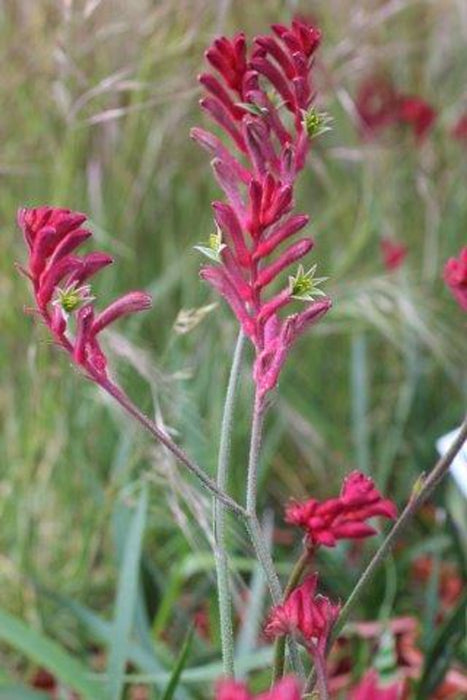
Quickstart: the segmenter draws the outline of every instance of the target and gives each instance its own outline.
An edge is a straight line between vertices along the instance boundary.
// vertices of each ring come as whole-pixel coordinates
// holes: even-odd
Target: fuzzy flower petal
[[[101,252],[93,252],[80,256],[74,252],[91,236],[91,232],[82,226],[86,220],[86,215],[69,210],[45,206],[31,209],[19,209],[18,221],[30,253],[26,273],[32,283],[37,310],[58,344],[68,352],[76,363],[95,379],[106,377],[107,360],[96,338],[98,333],[121,316],[149,308],[152,300],[144,292],[131,292],[114,301],[102,312],[96,313],[89,279],[114,261],[110,256]]]
[[[345,480],[339,497],[325,500],[321,502],[314,499],[310,499],[302,503],[292,502],[286,507],[286,522],[296,525],[306,531],[308,545],[312,547],[321,546],[333,547],[341,539],[362,539],[377,533],[366,521],[374,517],[379,516],[394,520],[398,514],[394,503],[388,499],[384,499],[376,488],[372,479],[360,472],[354,471]]]

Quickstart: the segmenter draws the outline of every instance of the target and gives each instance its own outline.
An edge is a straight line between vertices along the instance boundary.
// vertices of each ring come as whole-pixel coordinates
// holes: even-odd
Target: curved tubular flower
[[[316,593],[318,577],[316,573],[307,577],[302,584],[294,589],[282,604],[275,606],[270,613],[264,631],[267,636],[273,638],[288,635],[293,635],[312,653],[317,651],[324,656],[328,639],[333,625],[336,620],[340,610],[340,605],[331,603],[329,599]]]
[[[445,265],[443,274],[445,282],[449,289],[461,308],[467,312],[467,245],[460,252],[458,258],[450,258]]]
[[[93,234],[87,229],[82,227],[86,220],[86,215],[65,209],[45,206],[31,209],[21,208],[18,213],[18,222],[29,250],[29,264],[27,270],[23,270],[32,282],[37,311],[51,332],[56,342],[70,354],[74,362],[86,371],[91,377],[103,379],[107,376],[107,360],[100,346],[98,337],[101,331],[120,317],[150,308],[152,301],[149,295],[140,291],[132,291],[120,297],[99,313],[95,312],[89,281],[96,273],[113,262],[111,257],[99,251],[80,256],[73,252]]]
[[[254,696],[248,691],[247,687],[244,683],[231,680],[223,680],[217,684],[216,700],[300,700],[301,695],[299,682],[293,676],[289,676],[284,678],[276,684],[268,691]]]
[[[282,367],[294,341],[329,310],[332,302],[325,297],[317,301],[313,296],[324,296],[310,272],[290,277],[288,285],[277,291],[277,281],[285,270],[301,260],[313,248],[313,240],[307,236],[289,243],[308,223],[307,215],[293,213],[293,188],[298,174],[304,166],[310,139],[317,132],[319,117],[312,108],[314,93],[311,81],[311,71],[315,53],[320,41],[320,31],[301,19],[295,19],[290,27],[273,25],[272,34],[256,37],[249,51],[243,34],[216,39],[204,55],[217,74],[204,73],[198,78],[207,93],[200,105],[227,136],[229,147],[213,134],[197,127],[192,130],[192,137],[211,154],[214,174],[228,201],[212,203],[218,235],[213,236],[215,247],[208,255],[219,263],[202,267],[201,277],[207,281],[226,299],[256,351],[254,378],[260,403],[276,385]],[[304,311],[280,317],[279,311],[290,305],[295,298],[309,303]]]
[[[310,548],[322,545],[332,547],[341,539],[361,539],[376,534],[376,530],[365,522],[369,519],[378,516],[394,519],[398,514],[394,503],[388,499],[384,499],[376,488],[372,479],[360,472],[354,471],[344,481],[340,496],[336,498],[331,498],[320,502],[312,498],[302,503],[292,502],[286,507],[286,522],[299,526],[305,530],[307,543]]]
[[[434,108],[423,99],[417,96],[413,96],[401,95],[399,99],[398,110],[398,117],[401,123],[405,123],[411,127],[418,142],[422,142],[435,122],[437,114]]]

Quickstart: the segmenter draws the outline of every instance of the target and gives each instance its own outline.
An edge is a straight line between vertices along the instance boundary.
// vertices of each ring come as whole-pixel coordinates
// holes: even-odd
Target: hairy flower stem
[[[327,679],[325,655],[316,649],[315,649],[312,655],[314,667],[314,671],[316,675],[316,684],[318,688],[319,696],[319,700],[329,700],[330,696],[329,695]]]
[[[444,456],[440,458],[429,474],[420,485],[415,487],[406,506],[361,576],[343,608],[333,629],[328,646],[328,651],[342,630],[352,610],[375,573],[393,547],[397,542],[413,516],[431,495],[447,473],[455,457],[459,453],[467,439],[467,414],[456,438]],[[306,691],[310,691],[313,687],[315,680],[313,671],[307,680]]]
[[[235,673],[234,664],[234,639],[232,619],[231,585],[229,573],[225,533],[225,522],[226,514],[224,504],[215,497],[213,507],[216,575],[223,665],[224,675],[233,677]],[[240,331],[237,340],[225,400],[221,429],[217,471],[217,487],[221,492],[226,493],[228,485],[228,474],[230,458],[232,429],[235,402],[245,338],[244,333]]]
[[[248,531],[255,550],[255,552],[265,574],[271,597],[273,604],[276,605],[280,603],[282,599],[282,588],[268,547],[265,541],[261,526],[255,514],[248,514],[246,522]]]
[[[295,565],[288,580],[282,600],[286,600],[289,595],[297,586],[300,582],[305,571],[311,559],[312,552],[305,546],[303,553]],[[284,673],[285,659],[285,648],[286,636],[276,638],[274,649],[274,660],[271,687],[282,678]]]
[[[283,597],[281,585],[268,547],[256,513],[257,483],[257,476],[265,411],[264,405],[259,397],[256,392],[254,404],[251,435],[247,482],[246,507],[246,525],[258,559],[263,568],[274,606],[279,604]],[[292,664],[296,673],[303,669],[295,640],[291,639],[289,645]]]
[[[158,427],[154,421],[153,421],[143,413],[139,409],[120,388],[109,379],[97,375],[91,377],[99,386],[116,400],[122,408],[135,418],[148,432],[165,446],[191,473],[195,475],[204,486],[218,499],[228,508],[242,517],[246,518],[246,511],[241,505],[237,503],[224,492],[218,488],[217,484],[171,439],[169,435]]]
[[[256,515],[257,483],[258,470],[265,411],[264,405],[259,397],[258,392],[256,392],[253,411],[251,437],[249,457],[247,483],[246,506],[247,513],[251,516]]]

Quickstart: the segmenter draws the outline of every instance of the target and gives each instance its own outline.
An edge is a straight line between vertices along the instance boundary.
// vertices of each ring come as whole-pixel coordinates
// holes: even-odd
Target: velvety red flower
[[[355,104],[357,112],[359,116],[365,133],[370,136],[387,126],[393,124],[397,121],[397,116],[398,96],[394,87],[390,81],[385,78],[371,77],[360,85]]]
[[[433,124],[436,118],[436,112],[426,101],[419,97],[415,96],[410,96],[400,95],[398,105],[398,117],[400,122],[411,126],[418,141],[422,141],[426,136]]]
[[[248,690],[246,685],[242,682],[237,682],[233,680],[223,680],[217,684],[216,700],[300,700],[301,695],[299,682],[293,677],[289,676],[279,681],[274,687],[267,691],[258,695],[252,695]]]
[[[446,263],[444,269],[444,280],[446,284],[462,309],[467,311],[467,245],[461,251],[458,258],[450,258]]]
[[[332,547],[341,539],[361,539],[376,534],[376,530],[366,523],[368,519],[378,516],[394,519],[398,513],[393,502],[383,498],[376,488],[372,479],[362,473],[354,471],[344,481],[340,496],[336,498],[331,498],[320,502],[312,498],[302,503],[292,502],[286,507],[286,522],[299,526],[305,530],[308,544],[312,548],[321,545]]]
[[[462,142],[467,143],[467,114],[463,114],[458,120],[451,132],[452,137],[457,140]]]
[[[317,651],[323,654],[326,648],[328,637],[340,611],[340,606],[334,604],[324,596],[316,594],[317,582],[317,575],[315,574],[306,578],[302,584],[293,590],[284,602],[276,606],[271,610],[264,630],[266,635],[272,638],[288,635],[294,635],[312,652]]]
[[[408,252],[407,246],[402,243],[386,238],[382,238],[380,243],[383,260],[385,268],[389,271],[393,271],[399,268],[403,263]]]
[[[349,700],[401,700],[404,692],[404,682],[396,681],[389,684],[383,684],[375,670],[370,670],[365,675],[357,686],[350,691]]]
[[[308,216],[293,213],[293,187],[298,174],[304,166],[310,139],[319,127],[320,114],[311,109],[314,93],[311,78],[313,58],[320,41],[320,31],[304,20],[295,19],[290,27],[274,24],[272,34],[257,36],[249,50],[241,33],[232,38],[217,38],[206,53],[206,58],[217,74],[203,73],[199,79],[206,92],[200,104],[226,136],[229,147],[216,135],[198,128],[192,130],[192,137],[211,154],[214,174],[227,200],[213,202],[217,233],[210,238],[209,247],[197,247],[218,263],[201,268],[201,274],[228,303],[256,350],[254,377],[260,402],[276,385],[281,369],[294,341],[328,311],[331,304],[330,299],[314,300],[323,293],[315,286],[314,269],[306,273],[302,266],[280,291],[269,292],[286,270],[303,259],[314,245],[310,236],[288,244],[308,223]],[[306,310],[281,317],[280,313],[297,299],[307,302]]]
[[[21,209],[18,214],[18,222],[23,232],[29,252],[29,260],[27,269],[20,268],[32,282],[36,311],[50,330],[56,342],[70,354],[74,362],[81,367],[95,380],[106,378],[107,361],[99,343],[99,334],[110,324],[122,316],[149,308],[152,300],[146,293],[138,291],[130,292],[119,298],[98,314],[94,307],[94,299],[89,281],[97,272],[113,262],[109,254],[94,252],[79,256],[75,251],[91,236],[91,232],[82,226],[86,220],[86,215],[65,209],[45,206],[31,209]]]

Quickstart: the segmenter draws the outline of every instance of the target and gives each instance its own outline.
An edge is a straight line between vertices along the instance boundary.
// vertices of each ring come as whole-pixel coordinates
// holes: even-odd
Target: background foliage
[[[276,559],[286,575],[300,541],[282,530],[281,507],[290,496],[335,494],[344,473],[357,467],[372,474],[381,488],[402,504],[418,475],[434,463],[436,438],[458,425],[465,403],[465,320],[439,278],[443,263],[465,243],[467,153],[448,133],[465,106],[467,9],[462,0],[389,0],[244,3],[226,0],[80,0],[0,1],[1,102],[0,217],[2,254],[0,264],[1,385],[0,390],[0,585],[2,610],[25,621],[26,627],[2,635],[1,657],[6,683],[26,681],[46,660],[28,652],[27,634],[45,634],[75,659],[100,671],[106,657],[116,673],[122,673],[126,628],[137,610],[131,657],[134,669],[164,685],[196,610],[206,611],[212,637],[192,644],[181,697],[204,697],[205,683],[218,675],[216,648],[216,617],[209,500],[176,464],[69,367],[68,360],[52,348],[44,331],[21,311],[30,302],[25,284],[13,267],[25,254],[14,220],[17,206],[49,203],[89,212],[99,247],[114,254],[118,263],[102,274],[98,292],[104,300],[135,286],[154,294],[154,312],[134,319],[108,338],[118,375],[140,406],[157,415],[209,471],[213,472],[223,395],[236,330],[229,312],[198,279],[199,255],[192,248],[212,230],[209,201],[217,195],[205,157],[188,138],[190,126],[204,121],[198,110],[196,75],[201,69],[203,51],[216,33],[245,30],[250,37],[299,10],[312,14],[323,28],[325,39],[317,68],[318,102],[334,119],[333,130],[317,142],[300,188],[301,209],[311,214],[316,246],[310,258],[330,279],[326,286],[335,309],[292,354],[270,417],[261,475],[263,505],[277,525]],[[462,572],[466,564],[465,503],[451,483],[438,494],[436,514],[418,518],[404,552],[382,574],[360,609],[362,620],[408,613],[418,615],[426,651],[432,642],[428,632],[437,614],[437,568],[425,590],[416,592],[409,574],[411,560],[424,551],[437,562],[451,559]],[[353,100],[363,78],[384,71],[403,90],[425,97],[440,113],[425,145],[417,148],[410,132],[394,130],[371,142],[363,142],[356,125]],[[245,579],[257,576],[257,594],[244,619],[259,618],[266,596],[240,524],[230,522],[239,611],[244,610]],[[374,544],[368,544],[350,566],[341,547],[319,563],[331,594],[345,597]],[[251,394],[249,367],[245,367],[237,422],[232,493],[242,499]],[[404,268],[391,275],[384,271],[378,247],[382,234],[406,241],[410,252]],[[254,629],[243,627],[239,653],[260,667],[265,662],[264,649],[248,654],[257,644]],[[130,532],[141,552],[142,586],[130,590],[138,564],[128,553]],[[466,650],[459,641],[452,654],[465,658]]]

